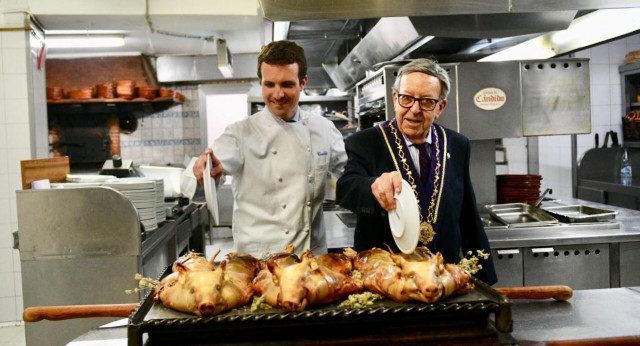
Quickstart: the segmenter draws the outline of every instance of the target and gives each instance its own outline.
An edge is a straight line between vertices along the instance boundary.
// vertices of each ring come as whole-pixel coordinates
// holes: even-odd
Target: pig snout
[[[203,302],[198,305],[198,310],[201,316],[207,316],[214,315],[216,306],[213,302]]]

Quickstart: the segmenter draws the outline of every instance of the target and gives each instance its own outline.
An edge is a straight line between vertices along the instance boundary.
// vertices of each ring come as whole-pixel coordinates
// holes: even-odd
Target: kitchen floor
[[[0,324],[0,346],[24,346],[26,345],[24,328],[24,324],[20,324],[16,326],[14,323],[11,323],[7,325]]]

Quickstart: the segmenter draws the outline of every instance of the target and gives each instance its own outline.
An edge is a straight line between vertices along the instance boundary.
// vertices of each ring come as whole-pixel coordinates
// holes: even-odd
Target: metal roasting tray
[[[496,220],[492,219],[488,219],[483,217],[481,217],[482,222],[485,229],[485,230],[498,229],[505,229],[509,227],[509,226],[501,221]]]
[[[544,210],[557,219],[562,222],[569,223],[605,222],[607,222],[615,218],[618,212],[609,210],[580,205],[568,205],[566,206],[543,207]]]
[[[267,344],[348,343],[354,340],[367,343],[395,343],[407,341],[444,340],[465,338],[494,340],[497,335],[504,335],[512,331],[511,303],[507,298],[482,282],[472,277],[475,289],[463,295],[453,296],[432,304],[417,302],[401,303],[386,299],[381,300],[366,308],[339,308],[339,302],[328,305],[313,306],[302,312],[288,312],[275,308],[251,312],[249,305],[211,317],[200,317],[175,311],[153,301],[153,291],[148,292],[138,308],[129,316],[128,335],[128,346],[139,346],[146,345],[187,345],[251,343]],[[162,277],[167,276],[172,268],[168,267]],[[492,314],[496,317],[492,320],[488,317]]]
[[[525,203],[510,203],[506,204],[486,205],[485,207],[489,212],[492,219],[499,221],[505,224],[510,228],[516,228],[542,226],[558,225],[558,220],[541,209]]]

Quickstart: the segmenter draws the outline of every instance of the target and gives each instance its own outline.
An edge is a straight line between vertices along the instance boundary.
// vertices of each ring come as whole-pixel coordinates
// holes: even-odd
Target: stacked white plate
[[[166,213],[164,205],[164,193],[165,191],[164,186],[164,182],[163,178],[150,178],[155,182],[156,186],[156,217],[158,225],[166,220]]]
[[[103,183],[110,180],[116,179],[116,177],[112,175],[83,174],[66,174],[66,181],[69,183]]]
[[[118,179],[113,179],[106,182],[103,185],[117,190],[127,197],[133,204],[136,208],[141,222],[144,226],[146,231],[154,230],[158,228],[156,209],[157,201],[156,184],[153,180],[142,178],[122,178]]]

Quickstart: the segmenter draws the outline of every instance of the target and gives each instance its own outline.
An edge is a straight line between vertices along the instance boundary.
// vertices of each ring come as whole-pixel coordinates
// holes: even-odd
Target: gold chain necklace
[[[435,157],[436,165],[434,172],[434,186],[427,212],[426,220],[424,220],[421,209],[418,195],[414,178],[411,171],[404,152],[401,138],[398,136],[397,129],[394,127],[392,122],[388,123],[391,131],[394,136],[396,146],[398,150],[398,154],[401,160],[403,168],[406,173],[415,196],[417,200],[420,217],[420,241],[425,244],[427,244],[432,241],[435,235],[435,232],[431,224],[435,222],[435,213],[436,201],[439,190],[440,178],[440,171],[441,165],[440,158],[439,137],[437,131],[432,131],[435,139],[436,153]]]

